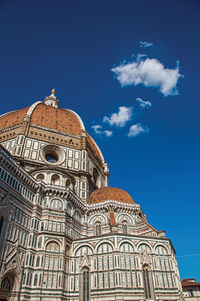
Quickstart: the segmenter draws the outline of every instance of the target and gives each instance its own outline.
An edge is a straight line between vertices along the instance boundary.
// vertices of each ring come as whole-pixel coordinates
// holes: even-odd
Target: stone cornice
[[[140,213],[143,215],[144,215],[139,204],[132,204],[124,203],[113,200],[107,200],[105,201],[100,203],[89,205],[87,205],[87,214],[92,214],[100,212],[111,211],[118,211],[122,212],[138,214]]]

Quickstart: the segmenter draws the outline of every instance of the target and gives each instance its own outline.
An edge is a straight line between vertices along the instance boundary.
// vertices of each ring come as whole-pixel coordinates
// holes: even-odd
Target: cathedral
[[[108,186],[109,168],[99,147],[88,133],[79,115],[72,110],[59,108],[59,102],[53,89],[51,94],[42,101],[35,102],[31,106],[4,114],[0,116],[0,278],[0,300],[61,301],[142,301],[146,300],[171,301],[183,300],[179,272],[176,259],[175,250],[170,239],[165,236],[165,232],[157,230],[148,222],[147,218],[140,205],[135,203],[131,196],[125,190]]]

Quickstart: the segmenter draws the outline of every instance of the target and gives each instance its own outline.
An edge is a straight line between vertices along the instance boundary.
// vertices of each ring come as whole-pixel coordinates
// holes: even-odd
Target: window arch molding
[[[83,256],[84,255],[84,251],[83,253],[82,251],[83,254],[81,255],[77,255],[80,250],[80,253],[82,248],[84,250],[85,247],[89,252],[87,252],[88,254],[86,255],[92,255],[94,252],[94,250],[90,244],[85,244],[81,246],[80,245],[78,246],[77,247],[74,251],[75,256]],[[89,254],[90,253],[92,254]]]
[[[95,246],[95,253],[100,254],[102,254],[98,251],[101,250],[99,248],[104,245],[106,244],[107,245],[111,247],[112,251],[108,252],[109,253],[114,251],[114,249],[115,249],[113,244],[109,241],[109,242],[105,240],[101,241]]]
[[[133,251],[130,252],[135,252],[135,247],[133,243],[134,242],[132,242],[128,240],[124,240],[122,241],[121,241],[118,247],[119,251],[121,249],[123,244],[129,244]]]
[[[121,224],[123,220],[126,220],[128,224],[133,225],[135,224],[135,221],[133,217],[128,214],[122,213],[120,214],[116,217],[116,222],[119,224]]]
[[[155,249],[155,253],[159,255],[168,255],[169,253],[169,252],[166,246],[165,246],[161,244],[157,244],[154,248]]]
[[[99,214],[96,214],[88,219],[88,224],[89,226],[93,226],[94,225],[96,221],[101,221],[102,225],[104,223],[108,223],[109,221],[107,217],[105,215],[101,214],[97,213]]]
[[[139,243],[139,245],[137,247],[137,252],[140,253],[141,251],[141,249],[144,245],[146,251],[147,248],[149,248],[149,251],[145,253],[148,253],[146,254],[152,253],[152,246],[147,242],[143,243],[145,242],[143,242]]]

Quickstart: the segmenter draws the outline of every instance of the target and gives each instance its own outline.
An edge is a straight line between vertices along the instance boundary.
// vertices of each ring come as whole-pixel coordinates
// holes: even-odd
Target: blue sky
[[[199,226],[200,198],[199,186],[200,158],[199,94],[200,44],[199,36],[200,26],[200,4],[198,0],[155,1],[157,0],[123,1],[17,1],[0,1],[0,32],[1,40],[0,55],[1,113],[28,106],[50,94],[50,89],[55,88],[61,107],[73,109],[81,116],[87,129],[99,145],[110,168],[111,175],[109,185],[122,188],[130,193],[136,203],[141,204],[143,210],[147,215],[148,221],[159,230],[165,230],[176,248],[181,278],[195,278],[199,281],[200,256],[182,256],[187,255],[200,254]]]

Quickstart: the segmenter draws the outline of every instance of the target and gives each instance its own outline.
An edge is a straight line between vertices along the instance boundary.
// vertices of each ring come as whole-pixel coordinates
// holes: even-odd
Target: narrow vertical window
[[[144,290],[145,298],[146,300],[151,299],[153,299],[153,287],[151,271],[147,265],[143,267],[143,276]]]
[[[81,300],[83,301],[87,301],[91,300],[89,298],[90,294],[89,290],[90,286],[89,281],[89,269],[85,268],[84,269],[82,272],[82,289],[81,296],[82,296]]]
[[[122,228],[123,234],[127,234],[128,233],[127,228],[127,223],[124,221],[122,224]]]
[[[96,232],[95,230],[96,234],[97,235],[101,235],[102,231],[101,230],[101,223],[99,222],[98,221],[95,225]]]
[[[36,274],[34,278],[34,286],[37,286],[38,279],[38,275]]]

